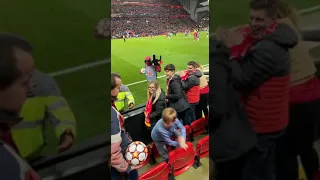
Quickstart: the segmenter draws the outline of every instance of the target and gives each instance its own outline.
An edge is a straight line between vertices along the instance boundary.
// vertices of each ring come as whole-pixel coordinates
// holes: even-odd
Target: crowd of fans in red
[[[134,3],[137,2],[132,0],[127,1],[119,0],[112,0],[112,18],[111,22],[112,32],[112,37],[117,38],[121,37],[129,32],[131,36],[137,36],[160,35],[169,32],[173,33],[178,32],[185,32],[186,30],[191,31],[197,27],[196,22],[191,19],[190,16],[177,1],[165,0],[147,0],[139,1],[139,3]]]

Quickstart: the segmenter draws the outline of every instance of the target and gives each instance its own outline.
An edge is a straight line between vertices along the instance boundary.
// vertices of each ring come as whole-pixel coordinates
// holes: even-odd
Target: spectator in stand
[[[238,97],[238,93],[234,90],[232,82],[232,72],[228,63],[229,57],[229,51],[222,43],[214,39],[210,39],[210,57],[209,69],[210,77],[218,77],[220,78],[215,78],[210,81],[210,93],[209,103],[210,115],[209,115],[210,159],[214,161],[215,165],[214,166],[210,160],[210,179],[213,178],[217,180],[252,180],[250,179],[242,178],[242,171],[245,162],[245,158],[248,153],[256,144],[256,135],[250,123]],[[216,172],[212,169],[216,167]]]
[[[198,104],[196,107],[195,113],[196,119],[198,119],[202,118],[202,112],[204,116],[207,117],[209,113],[208,110],[208,106],[209,92],[209,88],[207,80],[205,76],[204,77],[203,69],[202,65],[198,63],[196,63],[195,66],[196,69],[200,71],[201,71],[202,75],[200,78],[200,99]]]
[[[246,161],[243,170],[243,175],[245,180],[266,180],[275,179],[275,145],[287,127],[289,116],[289,92],[291,87],[290,82],[290,57],[289,50],[295,46],[298,40],[296,33],[288,25],[275,23],[275,19],[279,5],[278,0],[252,0],[250,3],[250,27],[243,30],[243,34],[233,31],[218,28],[216,32],[217,39],[222,41],[227,48],[231,50],[230,62],[229,66],[232,73],[232,81],[235,89],[241,93],[244,107],[258,139],[256,145],[246,157]],[[253,49],[253,51],[246,51],[249,49]]]
[[[166,106],[166,100],[165,102],[166,96],[164,91],[160,86],[160,85],[158,81],[150,81],[148,87],[148,96],[147,98],[148,100],[146,104],[145,112],[146,120],[145,118],[145,123],[148,129],[152,130],[152,129],[155,125],[160,118],[161,120],[161,114],[163,110]]]
[[[278,14],[278,23],[282,23],[287,24],[294,29],[297,35],[299,35],[299,43],[290,51],[291,59],[291,85],[292,85],[290,93],[290,120],[287,129],[277,145],[277,179],[281,180],[282,179],[298,179],[298,156],[299,156],[305,172],[307,179],[312,179],[314,174],[319,170],[319,160],[317,152],[314,147],[314,142],[317,137],[315,136],[318,131],[320,119],[319,108],[320,110],[320,84],[318,78],[315,76],[316,68],[314,64],[314,60],[310,55],[308,47],[303,42],[300,34],[299,15],[296,9],[282,1],[281,2]]]
[[[41,178],[20,156],[12,137],[11,130],[12,126],[19,123],[21,121],[19,114],[23,104],[26,99],[31,77],[34,69],[33,65],[32,46],[25,40],[19,37],[9,34],[1,33],[0,36],[0,90],[0,179],[9,180],[40,180]]]
[[[117,110],[114,104],[114,100],[118,96],[122,82],[119,74],[111,73],[111,98],[112,96],[111,105],[111,167],[111,179],[119,179],[121,173],[126,173],[126,174],[130,180],[138,180],[138,170],[139,166],[130,166],[126,160],[125,161],[124,155],[128,146],[132,141],[130,135],[125,131],[124,124],[124,117]]]
[[[120,88],[120,92],[118,93],[117,100],[115,102],[115,106],[116,106],[118,111],[121,112],[123,112],[125,109],[126,101],[128,105],[129,110],[130,109],[132,109],[134,105],[134,98],[132,94],[127,86],[123,84],[121,84]],[[119,78],[121,78],[120,76]]]
[[[168,151],[166,147],[166,145],[168,145],[176,147],[180,147],[184,149],[188,147],[186,143],[186,131],[184,127],[181,123],[177,118],[177,112],[172,108],[165,108],[162,113],[162,119],[157,122],[152,131],[151,134],[152,139],[159,153],[163,159],[163,160],[168,162]],[[172,140],[171,138],[175,138],[178,140],[176,141]]]
[[[188,69],[185,71],[181,71],[180,74],[182,81],[181,80],[182,85],[182,89],[184,90],[188,101],[190,105],[190,109],[189,111],[190,115],[188,117],[189,119],[187,123],[183,125],[190,125],[196,118],[195,113],[196,107],[198,104],[200,100],[200,77],[202,76],[202,72],[200,70],[196,69],[196,65],[197,63],[193,61],[189,61],[187,65],[188,65]]]
[[[190,118],[188,117],[191,113],[188,113],[190,106],[183,90],[182,87],[181,77],[179,75],[175,74],[175,67],[173,64],[169,64],[164,67],[166,78],[167,76],[167,91],[166,100],[168,104],[168,107],[170,107],[174,108],[177,112],[178,119],[182,120],[183,124],[185,125],[190,124]]]

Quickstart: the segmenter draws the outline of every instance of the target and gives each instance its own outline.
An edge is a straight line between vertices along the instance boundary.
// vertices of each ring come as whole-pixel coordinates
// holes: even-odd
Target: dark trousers
[[[127,180],[138,180],[138,171],[136,170],[132,170],[126,177]],[[118,172],[115,168],[111,167],[111,180],[119,180],[120,176],[120,172]]]
[[[290,121],[288,126],[285,132],[283,137],[279,140],[277,147],[277,180],[298,180],[298,161],[297,157],[299,156],[307,177],[310,180],[312,180],[312,177],[319,168],[319,162],[318,155],[314,147],[314,141],[316,137],[318,129],[318,122],[320,119],[320,101],[311,102],[302,104],[291,105],[290,110]]]
[[[216,163],[215,165],[215,169],[217,172],[215,175],[211,174],[210,175],[210,180],[244,180],[246,179],[242,179],[242,168],[244,164],[245,157],[243,156],[239,158],[237,158],[237,159],[224,162]],[[211,166],[210,168],[212,168]],[[211,173],[213,173],[212,171]]]
[[[257,142],[256,146],[249,151],[246,156],[242,171],[242,179],[245,180],[275,180],[275,151],[276,143],[281,136],[282,136],[283,132],[276,132],[278,133],[266,134],[258,134],[257,137]]]
[[[194,120],[195,122],[196,118],[195,114],[196,108],[198,104],[199,103],[192,103],[194,104],[190,104],[190,108],[188,117],[189,119],[190,124],[187,125],[190,125]]]
[[[200,100],[197,106],[196,107],[195,113],[196,119],[198,119],[202,118],[202,111],[206,117],[207,117],[209,113],[208,110],[208,102],[209,94],[200,94]]]
[[[191,120],[190,115],[191,108],[190,107],[185,110],[180,112],[177,112],[178,118],[182,123],[185,127],[185,125],[189,125],[191,124]]]

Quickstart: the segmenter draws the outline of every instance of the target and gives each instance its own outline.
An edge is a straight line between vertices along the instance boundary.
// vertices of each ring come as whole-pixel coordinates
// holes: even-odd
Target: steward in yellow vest
[[[126,110],[124,109],[125,107],[125,102],[127,101],[129,108],[129,109],[133,108],[134,104],[134,98],[132,94],[127,86],[123,84],[121,84],[120,89],[120,91],[117,97],[117,100],[115,101],[115,105],[118,111],[120,112]]]
[[[54,79],[50,76],[35,69],[31,82],[27,100],[24,102],[20,116],[23,118],[23,121],[13,127],[12,131],[12,135],[18,149],[18,150],[22,157],[26,158],[41,150],[46,144],[46,140],[44,135],[45,129],[45,124],[51,123],[55,130],[55,134],[60,142],[58,149],[60,151],[65,151],[72,145],[76,136],[76,120],[65,98],[61,95],[60,90]]]

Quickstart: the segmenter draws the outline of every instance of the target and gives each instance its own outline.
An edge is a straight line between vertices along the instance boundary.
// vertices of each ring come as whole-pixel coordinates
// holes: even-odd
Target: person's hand
[[[185,150],[189,149],[188,148],[188,145],[184,142],[180,144],[180,147]]]
[[[178,143],[180,144],[181,143],[185,143],[185,139],[181,136],[180,135],[177,139]]]
[[[184,71],[180,71],[179,74],[180,77],[182,77],[186,75],[186,72]]]
[[[134,106],[134,104],[132,103],[129,104],[129,109],[132,109]]]
[[[61,138],[61,142],[57,149],[59,153],[60,152],[63,152],[67,150],[73,145],[74,141],[74,139],[71,133],[66,132]]]
[[[216,36],[217,40],[222,41],[226,46],[230,48],[230,47],[241,44],[243,40],[243,36],[240,32],[236,31],[229,30],[224,28],[217,28],[216,32]]]

